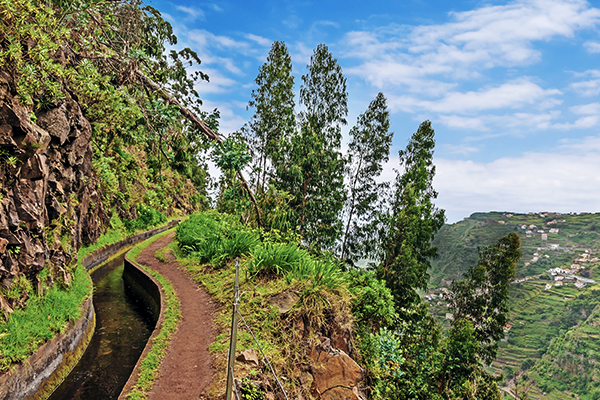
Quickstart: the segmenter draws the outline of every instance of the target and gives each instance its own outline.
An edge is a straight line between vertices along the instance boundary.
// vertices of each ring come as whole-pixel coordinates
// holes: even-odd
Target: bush
[[[176,238],[182,251],[186,255],[197,259],[201,262],[210,262],[214,265],[219,265],[223,262],[242,255],[251,253],[259,243],[258,234],[250,231],[244,230],[242,226],[232,218],[218,213],[203,213],[193,215],[185,221],[178,225],[176,232]]]
[[[138,230],[146,230],[159,225],[163,224],[167,222],[167,218],[163,213],[152,208],[147,206],[141,205],[137,205],[137,213],[138,217],[133,220],[126,220],[123,222],[125,226],[129,232],[134,232]]]
[[[353,270],[349,272],[350,278],[349,290],[353,294],[352,311],[353,315],[357,318],[359,327],[370,332],[377,332],[380,327],[391,327],[397,315],[395,311],[393,295],[383,280],[377,279],[373,271]]]
[[[359,349],[365,360],[368,375],[372,378],[372,398],[398,398],[394,395],[399,391],[397,386],[402,375],[403,375],[402,366],[405,361],[400,347],[400,343],[396,333],[385,328],[381,328],[377,334],[369,333],[362,337],[359,343]]]

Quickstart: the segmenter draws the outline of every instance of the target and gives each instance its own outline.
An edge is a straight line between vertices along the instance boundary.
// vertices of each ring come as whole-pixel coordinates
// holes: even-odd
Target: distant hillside
[[[510,232],[517,232],[522,239],[523,256],[517,268],[517,277],[539,274],[552,267],[570,266],[585,249],[591,254],[600,253],[600,213],[578,215],[551,213],[532,213],[526,214],[491,212],[489,213],[474,213],[470,217],[451,225],[445,225],[437,234],[434,243],[438,248],[439,257],[432,262],[430,287],[438,287],[449,281],[460,279],[467,268],[478,261],[477,247],[489,245]]]
[[[600,281],[600,214],[573,215],[544,213],[538,214],[493,213],[477,213],[462,221],[444,227],[438,234],[435,241],[440,255],[431,268],[432,287],[447,286],[452,279],[459,279],[469,266],[477,262],[477,247],[490,244],[510,232],[517,232],[522,239],[523,255],[517,268],[517,279],[510,287],[511,309],[505,339],[501,340],[498,357],[489,369],[504,376],[503,389],[510,392],[514,389],[514,378],[526,373],[531,379],[529,399],[555,399],[574,398],[594,400],[600,398],[600,354],[597,343],[600,336],[600,283],[592,284],[580,290],[571,282],[565,283],[557,281],[544,271],[556,267],[576,270],[577,275]],[[435,315],[443,321],[448,310],[439,290],[432,289],[425,297],[429,302]]]

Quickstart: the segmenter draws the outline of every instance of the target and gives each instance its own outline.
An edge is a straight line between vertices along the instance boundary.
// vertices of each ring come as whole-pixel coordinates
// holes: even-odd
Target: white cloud
[[[195,89],[197,90],[201,98],[206,94],[213,93],[224,93],[230,91],[233,86],[237,85],[237,81],[224,76],[220,71],[215,69],[209,68],[201,68],[202,71],[209,76],[209,82],[204,81],[196,83]]]
[[[573,83],[569,86],[573,89],[579,94],[586,97],[597,96],[600,92],[600,79],[591,79],[593,80],[582,81]]]
[[[453,128],[466,129],[483,130],[487,130],[482,118],[477,118],[463,117],[455,115],[440,115],[439,120],[446,126]]]
[[[434,187],[440,193],[436,205],[447,210],[448,222],[454,222],[476,211],[513,211],[517,212],[544,211],[570,212],[575,211],[598,211],[598,198],[600,198],[600,138],[593,138],[596,148],[585,148],[565,147],[559,153],[527,153],[520,157],[504,157],[491,162],[462,161],[436,158],[437,174],[434,181]]]
[[[262,46],[269,47],[271,47],[272,43],[272,41],[271,40],[257,35],[251,34],[246,34],[245,36],[246,38],[255,42]]]
[[[235,40],[227,36],[217,35],[202,29],[194,29],[185,32],[187,39],[195,45],[194,47],[200,46],[201,49],[214,48],[235,50],[243,54],[247,54],[251,52],[252,48],[248,42]]]
[[[221,7],[214,3],[210,3],[209,5],[211,9],[212,8],[215,11],[219,12],[223,11]]]
[[[600,53],[600,43],[598,42],[587,41],[583,44],[589,54],[590,53]]]
[[[448,62],[454,60],[464,63],[464,60],[482,62],[492,65],[513,65],[528,64],[539,59],[539,53],[531,47],[534,41],[548,40],[555,36],[572,37],[576,30],[593,27],[600,22],[600,10],[593,8],[584,0],[522,0],[499,6],[487,6],[475,10],[449,14],[455,21],[440,25],[423,26],[413,29],[411,51],[415,53],[438,53]],[[450,53],[444,50],[451,47]]]
[[[443,24],[413,27],[407,34],[406,30],[392,26],[372,32],[356,31],[348,33],[345,39],[348,57],[357,57],[367,60],[360,68],[354,68],[352,72],[370,80],[383,73],[379,81],[400,84],[404,83],[400,76],[408,74],[413,77],[437,74],[444,74],[467,78],[481,68],[487,69],[498,66],[510,67],[531,64],[540,60],[540,52],[534,49],[533,44],[538,41],[547,41],[556,36],[573,38],[575,31],[593,27],[600,23],[600,10],[589,6],[585,0],[520,0],[501,6],[487,6],[471,11],[450,14],[451,22]],[[396,68],[396,74],[391,73]]]
[[[579,115],[600,114],[600,103],[595,102],[597,103],[592,103],[583,105],[573,106],[569,108],[570,111],[575,114]]]
[[[195,7],[176,6],[176,9],[183,12],[187,14],[189,18],[193,20],[198,18],[203,20],[205,19],[205,15],[204,11]]]
[[[506,108],[516,108],[526,105],[536,105],[545,109],[561,103],[551,96],[563,94],[558,89],[544,89],[523,77],[522,79],[508,82],[499,86],[481,89],[477,91],[461,92],[448,92],[440,100],[419,100],[405,96],[395,97],[389,104],[407,111],[418,109],[442,113],[467,113],[488,110],[494,110]]]
[[[479,152],[480,150],[479,148],[471,146],[463,145],[459,145],[443,144],[442,146],[446,151],[447,152],[451,154],[456,154],[467,155],[473,153]]]
[[[600,120],[600,116],[597,115],[587,116],[579,118],[575,122],[571,123],[562,123],[551,126],[556,129],[563,129],[567,130],[572,129],[582,129],[591,128],[597,125]]]

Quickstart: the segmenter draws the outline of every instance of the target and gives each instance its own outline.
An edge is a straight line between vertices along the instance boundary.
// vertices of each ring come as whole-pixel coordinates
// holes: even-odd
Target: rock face
[[[69,267],[80,246],[97,240],[107,219],[101,203],[101,196],[97,193],[92,168],[91,125],[84,117],[78,104],[68,96],[57,106],[33,113],[31,109],[20,104],[13,85],[7,75],[0,72],[0,251],[0,286],[9,289],[15,277],[22,275],[32,282],[39,292],[45,284],[57,280],[68,285],[70,281]],[[0,304],[4,312],[11,312],[14,307],[27,299],[3,298],[0,294]],[[48,282],[41,282],[37,276],[44,267],[48,268]]]
[[[312,395],[322,400],[343,400],[353,399],[357,400],[361,399],[359,392],[358,385],[363,376],[363,372],[360,366],[344,352],[338,349],[332,348],[328,339],[317,349],[313,349],[309,357],[312,361],[311,366],[311,371],[314,379],[312,384],[311,391]]]

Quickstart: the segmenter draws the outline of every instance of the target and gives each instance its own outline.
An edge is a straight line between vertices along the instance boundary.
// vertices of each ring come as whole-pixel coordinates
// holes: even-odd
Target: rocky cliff
[[[3,313],[10,313],[16,306],[23,305],[27,300],[25,292],[20,296],[8,296],[4,294],[13,284],[15,278],[23,276],[30,281],[39,293],[56,281],[68,286],[71,278],[70,267],[80,246],[97,240],[108,220],[97,187],[92,167],[91,126],[77,103],[69,95],[59,104],[35,111],[20,103],[13,83],[7,74],[0,72],[0,279],[0,305]]]

